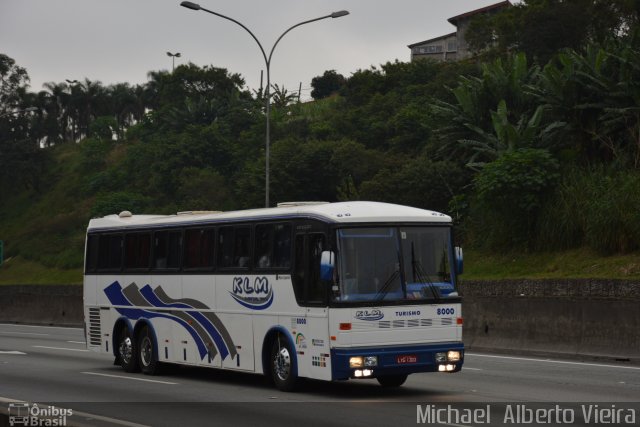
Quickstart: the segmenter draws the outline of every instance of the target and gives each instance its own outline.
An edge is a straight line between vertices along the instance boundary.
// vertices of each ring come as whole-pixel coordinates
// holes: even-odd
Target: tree
[[[16,65],[14,60],[6,55],[0,53],[0,116],[4,116],[14,110],[18,107],[28,87],[29,79],[27,72],[24,68]]]
[[[322,76],[314,77],[311,82],[312,89],[311,96],[316,100],[328,97],[338,92],[344,85],[346,81],[345,77],[334,70],[329,70],[324,72]]]
[[[471,21],[465,37],[473,52],[480,52],[490,49],[503,53],[512,52],[524,52],[528,57],[542,65],[546,64],[559,50],[567,48],[572,49],[580,49],[590,43],[603,41],[612,37],[623,36],[637,23],[640,10],[638,3],[633,0],[527,0],[502,10],[492,16],[480,15]]]

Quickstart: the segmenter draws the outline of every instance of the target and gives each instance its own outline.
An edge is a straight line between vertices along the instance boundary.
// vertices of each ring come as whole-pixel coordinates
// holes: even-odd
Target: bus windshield
[[[441,299],[457,296],[450,268],[452,253],[450,242],[450,229],[446,227],[436,227],[419,226],[415,227],[387,227],[339,229],[337,233],[338,265],[337,286],[334,286],[333,298],[334,302],[395,302],[423,300],[437,301]]]

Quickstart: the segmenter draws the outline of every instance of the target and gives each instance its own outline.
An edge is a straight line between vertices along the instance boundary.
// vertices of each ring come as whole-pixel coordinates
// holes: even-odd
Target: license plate
[[[396,357],[396,362],[399,364],[404,364],[417,363],[417,356],[415,355],[400,355]]]

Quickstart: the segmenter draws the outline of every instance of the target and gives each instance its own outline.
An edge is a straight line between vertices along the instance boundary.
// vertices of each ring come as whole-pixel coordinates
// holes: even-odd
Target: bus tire
[[[378,377],[377,376],[377,380],[382,387],[388,388],[399,387],[404,384],[408,376],[408,375],[404,374],[402,375],[389,375]]]
[[[147,375],[155,375],[159,373],[160,369],[160,364],[158,360],[157,350],[157,346],[153,337],[148,327],[144,326],[140,331],[138,335],[137,346],[138,351],[137,354],[139,366],[142,372]]]
[[[136,344],[128,327],[125,325],[121,330],[118,336],[118,357],[121,367],[127,372],[131,373],[138,372],[139,369]]]
[[[274,384],[279,390],[287,392],[293,391],[296,387],[298,382],[296,362],[296,354],[291,347],[287,339],[283,335],[278,335],[273,343],[270,360],[270,368]]]

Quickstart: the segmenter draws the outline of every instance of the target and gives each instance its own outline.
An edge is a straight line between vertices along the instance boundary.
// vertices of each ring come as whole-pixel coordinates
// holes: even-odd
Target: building
[[[411,50],[411,60],[430,58],[439,61],[458,60],[470,57],[471,53],[465,39],[465,33],[472,19],[479,14],[494,14],[507,7],[511,6],[510,2],[507,0],[501,2],[455,16],[448,19],[449,22],[456,27],[456,31],[448,34],[409,45],[408,46]]]

